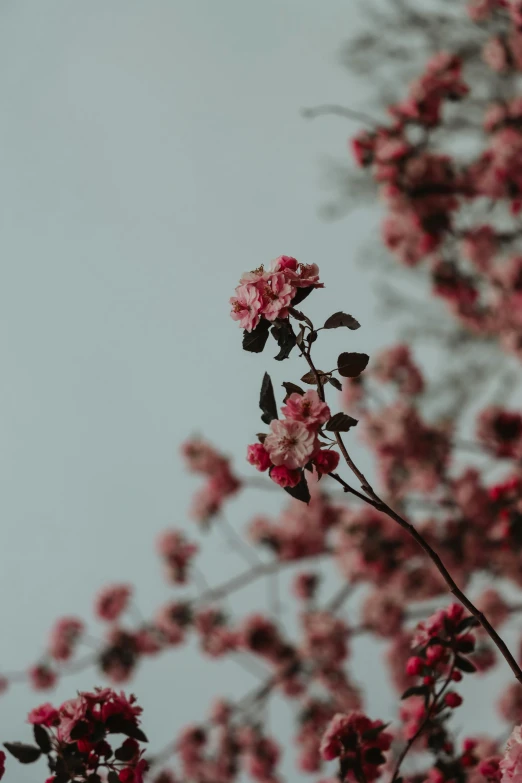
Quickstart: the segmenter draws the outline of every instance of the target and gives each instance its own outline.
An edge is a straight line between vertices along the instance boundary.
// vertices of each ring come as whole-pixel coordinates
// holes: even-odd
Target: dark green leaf
[[[148,739],[144,732],[138,727],[131,724],[125,733],[130,737],[137,740],[141,742],[148,742]]]
[[[272,335],[277,342],[280,348],[279,353],[274,358],[279,361],[288,358],[292,350],[296,344],[296,336],[292,327],[292,326],[288,320],[281,320],[274,325],[271,331]]]
[[[300,321],[304,321],[311,328],[313,328],[313,325],[309,318],[302,312],[290,306],[289,310],[290,314],[295,318]]]
[[[266,424],[270,424],[271,421],[278,418],[277,410],[277,406],[275,398],[274,391],[271,379],[267,372],[265,373],[263,379],[261,388],[259,405],[262,412],[261,420]]]
[[[134,757],[135,753],[135,748],[131,745],[127,745],[123,744],[123,745],[116,749],[114,753],[115,758],[121,761],[129,761]]]
[[[294,498],[308,504],[310,500],[310,494],[307,482],[305,477],[303,473],[300,483],[294,487],[285,487],[284,490]]]
[[[262,318],[256,328],[250,332],[244,330],[243,335],[243,349],[247,351],[257,353],[262,352],[266,344],[269,334],[270,322],[263,318]]]
[[[48,754],[51,750],[52,747],[49,735],[45,728],[38,724],[32,726],[35,740],[38,746],[43,753]]]
[[[89,734],[90,728],[87,722],[83,721],[79,721],[73,728],[70,733],[70,739],[75,740],[81,739],[85,737]]]
[[[334,415],[325,425],[324,429],[328,431],[341,432],[347,432],[353,427],[357,425],[358,421],[344,413],[341,412]]]
[[[301,377],[301,381],[308,384],[312,385],[316,385],[316,375],[311,370]],[[317,370],[317,374],[324,384],[328,379],[324,372],[320,370]]]
[[[148,741],[146,736],[141,729],[136,726],[133,722],[124,718],[120,715],[111,715],[106,722],[106,727],[109,733],[119,733],[140,741],[146,742]]]
[[[370,729],[362,733],[362,739],[365,741],[373,741],[391,724],[386,723],[379,726]]]
[[[291,302],[292,307],[294,307],[302,302],[313,290],[313,286],[303,288],[298,288],[296,293],[293,298]]]
[[[337,312],[328,318],[325,323],[323,328],[328,329],[332,329],[342,327],[347,327],[352,330],[360,329],[360,323],[351,315],[341,312]]]
[[[425,696],[429,691],[429,687],[425,685],[420,685],[418,686],[413,686],[407,689],[401,696],[401,700],[406,699],[412,696],[416,695],[420,695]]]
[[[338,390],[338,391],[342,391],[342,385],[340,381],[336,378],[332,376],[328,377],[328,382]]]
[[[466,630],[471,628],[478,627],[480,623],[474,616],[468,616],[461,621],[458,625],[456,629],[456,633],[459,634]]]
[[[291,394],[296,393],[302,395],[305,393],[303,389],[297,385],[290,382],[283,382],[282,385],[285,389],[286,393],[284,400],[284,403]]]
[[[107,783],[119,783],[119,777],[117,773],[113,771],[109,771],[107,777]]]
[[[39,748],[34,746],[18,742],[11,743],[7,742],[3,744],[7,751],[20,762],[24,764],[32,763],[39,759],[41,755],[41,752]]]
[[[460,670],[467,673],[474,673],[476,670],[476,666],[472,662],[465,658],[458,655],[455,660],[455,666]]]
[[[338,370],[341,376],[353,378],[358,376],[363,372],[367,365],[370,357],[367,354],[354,352],[350,353],[346,352],[340,354],[338,358]]]
[[[372,747],[365,751],[364,755],[364,759],[366,763],[373,765],[379,765],[385,763],[385,758],[380,749],[376,747]]]

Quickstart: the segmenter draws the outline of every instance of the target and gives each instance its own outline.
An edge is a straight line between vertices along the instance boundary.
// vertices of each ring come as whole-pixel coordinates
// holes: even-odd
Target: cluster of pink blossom
[[[351,781],[365,780],[371,783],[379,778],[381,772],[380,767],[385,764],[386,760],[384,753],[389,750],[392,740],[392,735],[385,731],[386,726],[380,721],[371,721],[366,715],[356,712],[346,714],[338,714],[333,717],[324,734],[321,745],[321,753],[325,760],[340,759],[340,771],[342,780]]]
[[[361,131],[352,141],[352,149],[357,163],[370,169],[387,209],[382,229],[384,243],[402,264],[412,267],[427,261],[430,267],[434,293],[445,300],[450,310],[468,330],[486,337],[495,336],[507,350],[522,356],[521,292],[522,288],[521,260],[516,247],[521,232],[515,218],[522,206],[522,102],[517,94],[510,95],[514,82],[507,83],[502,99],[484,105],[483,127],[487,135],[484,148],[471,159],[461,159],[437,148],[440,138],[433,130],[445,129],[444,103],[457,100],[485,101],[470,90],[463,79],[463,62],[451,53],[438,53],[428,63],[423,74],[411,84],[407,98],[388,108],[394,120],[370,130]],[[501,0],[472,0],[469,7],[471,18],[482,25],[490,25],[493,33],[483,48],[483,59],[487,67],[507,76],[522,69],[522,12],[518,3]],[[514,220],[491,220],[491,205],[499,203],[508,207]]]
[[[198,551],[199,547],[195,544],[188,541],[182,531],[178,530],[167,530],[159,538],[157,544],[158,551],[165,563],[165,569],[168,581],[177,584],[185,584],[187,581],[187,573],[190,563]]]
[[[262,319],[271,322],[288,317],[290,308],[299,289],[309,289],[323,287],[319,280],[319,271],[316,264],[301,264],[295,258],[283,255],[273,260],[266,271],[262,265],[257,269],[243,274],[235,291],[235,296],[230,299],[232,318],[238,321],[240,326],[248,332],[254,330]]]
[[[136,699],[132,694],[128,699],[123,692],[119,694],[110,689],[97,688],[94,692],[80,692],[76,698],[65,701],[58,709],[48,702],[30,711],[27,722],[33,726],[36,746],[20,743],[5,743],[6,749],[19,761],[25,764],[33,763],[42,756],[46,756],[51,775],[45,783],[75,780],[99,783],[102,779],[100,774],[107,774],[109,782],[130,783],[142,783],[149,765],[139,744],[148,740],[139,726],[142,709],[136,703]],[[127,738],[114,750],[109,741],[112,734],[122,735]]]
[[[270,432],[259,436],[260,442],[249,446],[247,452],[247,461],[261,471],[269,471],[270,478],[278,485],[284,487],[295,487],[303,480],[303,468],[314,469],[319,477],[334,471],[339,463],[339,454],[330,447],[319,440],[322,425],[326,424],[332,415],[328,405],[322,401],[316,391],[308,391],[302,394],[295,392],[290,394],[281,410],[285,418],[281,420],[273,419],[270,424]]]
[[[182,445],[181,452],[188,470],[206,476],[206,483],[194,497],[191,515],[198,523],[207,524],[213,516],[219,513],[225,500],[236,493],[241,488],[241,482],[232,472],[230,466],[230,460],[218,452],[209,444],[198,438],[193,438]]]
[[[269,328],[282,348],[279,360],[296,344],[308,365],[301,381],[317,388],[306,392],[289,382],[280,420],[270,383],[262,392],[263,420],[271,429],[246,451],[248,462],[294,496],[274,519],[257,512],[248,527],[249,542],[266,549],[262,557],[247,550],[248,569],[214,587],[200,586],[193,561],[199,549],[180,529],[162,533],[156,545],[169,583],[195,592],[170,597],[145,619],[136,611],[131,584],[111,584],[96,595],[95,615],[106,623],[104,637],[90,658],[113,684],[129,680],[142,660],[195,640],[204,656],[233,661],[267,673],[261,685],[238,702],[218,701],[205,722],[185,726],[157,763],[175,754],[179,769],[155,772],[155,758],[144,759],[136,702],[107,688],[80,694],[57,709],[46,703],[29,714],[37,746],[7,743],[6,749],[25,764],[47,755],[51,776],[46,783],[140,783],[154,774],[153,783],[235,783],[246,775],[258,783],[278,783],[282,749],[265,728],[263,716],[272,693],[289,700],[299,720],[295,737],[300,771],[323,774],[325,762],[336,761],[336,778],[341,783],[372,783],[387,774],[391,783],[519,783],[522,778],[522,732],[516,725],[503,755],[501,739],[468,736],[456,743],[453,716],[463,700],[456,688],[465,673],[477,676],[506,661],[520,680],[519,657],[506,652],[488,623],[499,629],[522,608],[504,596],[522,585],[522,414],[504,407],[486,406],[479,412],[474,449],[490,462],[508,460],[508,471],[492,481],[485,470],[455,460],[459,416],[431,421],[422,406],[429,382],[404,343],[379,353],[362,379],[367,354],[341,353],[335,371],[317,371],[311,351],[327,329],[360,326],[352,316],[337,312],[318,329],[295,307],[319,282],[318,268],[283,255],[269,265],[242,276],[231,310],[257,353]],[[384,242],[407,267],[429,262],[434,293],[446,300],[452,313],[477,337],[497,337],[504,349],[522,355],[522,258],[509,250],[521,235],[516,219],[522,207],[522,100],[503,100],[489,106],[484,117],[486,148],[464,164],[436,145],[448,102],[464,100],[469,94],[459,57],[439,52],[412,85],[405,100],[390,107],[391,122],[360,134],[352,145],[358,163],[371,169],[386,205]],[[522,5],[519,0],[472,0],[468,13],[476,21],[495,24],[483,55],[488,66],[503,74],[522,69]],[[218,514],[225,500],[249,484],[236,478],[228,458],[197,437],[181,447],[188,469],[207,478],[191,513],[202,524]],[[391,725],[367,717],[351,654],[361,634],[375,636],[383,647],[386,672],[402,700]],[[297,566],[291,589],[299,604],[295,624],[250,606],[245,616],[231,617],[226,600],[230,594],[258,578],[268,578],[291,565]],[[35,689],[54,688],[63,664],[70,665],[85,634],[84,622],[74,617],[61,617],[52,629],[44,657],[26,673]],[[342,388],[334,373],[344,378],[343,404],[360,416],[363,438],[375,457],[383,491],[381,498],[355,465],[345,435],[356,422],[344,413],[332,415],[325,392]],[[500,689],[496,706],[499,717],[510,724],[522,724],[522,687],[515,679]],[[506,206],[502,230],[464,210],[500,201]],[[332,599],[319,602],[336,568],[322,581],[321,562],[337,566],[340,587]],[[446,603],[448,586],[476,615],[468,616],[460,604],[428,611],[422,602]],[[504,581],[482,591],[472,602],[460,590],[475,592],[476,577]],[[354,590],[360,599],[357,625],[345,605]],[[403,772],[402,765],[408,755],[418,753],[415,773]],[[127,737],[114,751],[108,741],[115,732]],[[301,324],[298,337],[292,330],[290,316]],[[333,480],[345,491],[333,495]],[[339,473],[340,452],[346,464]]]

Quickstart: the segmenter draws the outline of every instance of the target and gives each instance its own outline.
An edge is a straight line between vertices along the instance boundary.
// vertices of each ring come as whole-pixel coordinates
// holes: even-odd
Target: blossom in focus
[[[241,284],[236,289],[236,295],[229,300],[232,306],[231,315],[233,319],[239,321],[239,325],[244,329],[251,332],[258,324],[261,316],[261,312],[263,305],[263,300],[260,292],[255,284]]]
[[[330,409],[327,404],[322,401],[316,390],[309,390],[305,394],[293,393],[289,396],[281,410],[284,415],[289,419],[302,422],[310,427],[316,428],[325,423],[330,419],[331,415]]]
[[[297,469],[306,465],[313,453],[315,448],[316,435],[301,422],[290,419],[282,420],[273,419],[270,426],[271,431],[267,436],[263,444],[268,453],[273,464],[277,466],[282,465],[290,469]]]

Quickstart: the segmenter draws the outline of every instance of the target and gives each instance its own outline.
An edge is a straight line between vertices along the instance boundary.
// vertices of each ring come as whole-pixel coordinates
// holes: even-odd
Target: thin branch
[[[320,116],[325,116],[332,115],[354,120],[363,123],[373,129],[374,129],[383,123],[373,118],[366,114],[349,108],[334,104],[326,104],[315,107],[305,108],[301,110],[302,117],[308,119],[314,119]]]

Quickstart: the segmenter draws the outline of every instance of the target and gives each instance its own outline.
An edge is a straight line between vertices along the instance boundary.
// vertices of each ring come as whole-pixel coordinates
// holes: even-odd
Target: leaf
[[[262,318],[257,326],[250,332],[244,330],[243,335],[243,339],[242,346],[245,351],[259,353],[263,351],[269,336],[270,322],[263,318]]]
[[[316,375],[311,370],[301,377],[301,381],[308,384],[316,385]],[[325,373],[321,370],[317,370],[317,374],[324,383],[328,379]]]
[[[340,412],[334,415],[325,425],[324,429],[328,431],[341,432],[347,432],[353,427],[357,425],[358,421],[345,413]]]
[[[476,627],[480,624],[478,620],[473,616],[468,616],[461,621],[458,625],[456,629],[456,633],[459,634],[466,630],[470,628]]]
[[[460,670],[467,673],[474,673],[476,670],[476,666],[472,662],[465,658],[460,656],[456,656],[455,661],[455,666]]]
[[[336,378],[332,376],[331,376],[326,380],[339,391],[342,391],[342,385],[340,381]]]
[[[298,310],[290,306],[289,310],[290,314],[295,318],[300,321],[304,321],[311,328],[313,328],[313,325],[311,321],[305,314]]]
[[[302,346],[304,338],[305,332],[305,327],[301,324],[299,333],[296,338],[296,343],[302,351]]]
[[[126,732],[127,736],[128,736],[141,742],[148,742],[148,739],[144,732],[138,727],[133,725],[130,725]]]
[[[376,747],[372,747],[364,752],[364,761],[369,764],[374,765],[380,765],[385,763],[385,758],[381,750]]]
[[[265,372],[263,379],[261,388],[259,405],[262,412],[261,420],[266,424],[270,424],[271,421],[278,418],[277,409],[273,386],[270,376]]]
[[[296,293],[291,301],[291,306],[294,307],[302,302],[312,291],[314,287],[311,286],[309,287],[298,288]]]
[[[124,718],[120,715],[111,715],[106,722],[106,729],[111,733],[119,733],[143,742],[149,742],[143,731],[130,720]]]
[[[132,744],[128,745],[123,744],[123,745],[116,749],[114,753],[115,758],[121,761],[129,761],[134,757],[135,753],[135,747],[132,746]]]
[[[267,436],[267,434],[265,433],[257,433],[256,436],[258,440],[261,444],[263,444]]]
[[[401,701],[415,695],[426,695],[428,692],[428,686],[424,685],[420,685],[418,686],[413,686],[407,689],[401,696]]]
[[[310,502],[310,494],[307,482],[303,473],[300,483],[294,487],[285,487],[284,490],[294,498],[299,500],[307,504]]]
[[[286,393],[284,400],[285,403],[287,399],[291,394],[296,393],[302,395],[306,394],[303,389],[297,385],[290,382],[283,382],[282,385],[285,389]]]
[[[71,731],[70,734],[70,739],[75,740],[82,739],[89,734],[90,728],[87,722],[83,721],[78,721]]]
[[[280,348],[279,353],[274,358],[279,361],[288,358],[292,350],[296,344],[296,336],[292,327],[292,326],[288,320],[281,320],[273,326],[271,331],[272,335],[277,342]]]
[[[33,732],[35,740],[38,746],[43,753],[47,754],[51,751],[52,747],[49,735],[45,728],[39,724],[35,724],[33,727]]]
[[[347,327],[352,330],[356,330],[360,328],[360,323],[352,316],[343,312],[337,312],[329,317],[326,321],[323,328],[326,329],[333,329],[341,327]]]
[[[353,378],[358,376],[363,372],[367,365],[370,357],[367,354],[354,352],[350,353],[346,352],[340,354],[338,358],[338,370],[341,376]]]
[[[386,723],[382,724],[382,725],[375,727],[363,732],[361,736],[364,741],[370,742],[375,740],[390,724]]]
[[[107,777],[107,783],[120,783],[118,774],[112,770],[108,772]]]
[[[39,759],[41,755],[41,750],[37,747],[19,742],[15,742],[11,743],[7,742],[3,744],[7,751],[16,758],[20,762],[24,764],[32,763]]]

